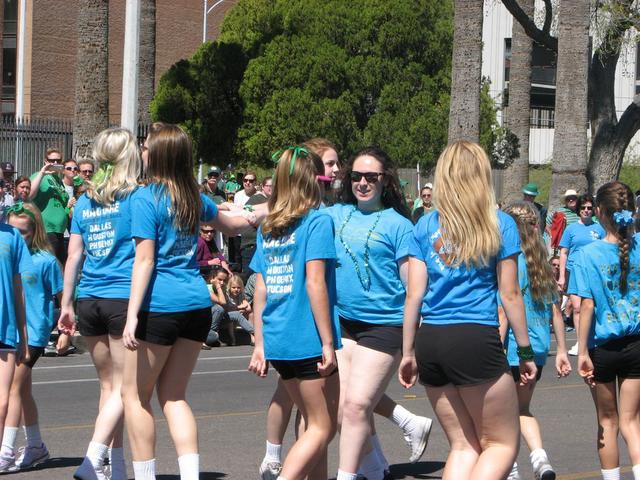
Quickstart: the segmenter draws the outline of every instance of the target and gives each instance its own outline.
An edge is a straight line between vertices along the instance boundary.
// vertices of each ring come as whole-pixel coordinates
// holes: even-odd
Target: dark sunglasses
[[[81,173],[87,175],[93,175],[94,171],[92,170],[81,170]]]
[[[244,178],[243,181],[244,182],[254,183],[257,180],[254,178]]]
[[[214,232],[214,230],[209,230],[201,229],[201,233],[204,234],[213,234]]]
[[[65,170],[70,171],[77,171],[80,169],[77,167],[65,167],[64,166]]]
[[[216,172],[212,172],[208,174],[208,178],[219,178],[220,174]]]
[[[591,206],[582,206],[580,209],[580,211],[585,210],[593,210],[593,207]]]
[[[364,176],[367,183],[372,184],[377,183],[379,177],[386,175],[382,172],[362,172],[352,171],[350,174],[350,178],[352,182],[360,182]]]
[[[61,158],[46,158],[47,162],[55,163],[59,163],[61,162]]]

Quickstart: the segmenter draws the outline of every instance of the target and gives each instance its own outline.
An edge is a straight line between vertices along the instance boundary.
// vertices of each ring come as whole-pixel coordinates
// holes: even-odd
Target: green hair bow
[[[5,213],[7,217],[11,214],[20,215],[25,214],[31,217],[35,222],[35,218],[34,213],[24,207],[24,203],[22,201],[18,201],[11,206],[6,209]]]
[[[289,171],[289,177],[293,174],[294,169],[296,160],[299,156],[306,159],[309,155],[309,151],[305,148],[300,146],[290,146],[276,152],[272,156],[272,160],[277,163],[281,160],[280,159],[285,152],[290,150],[292,151],[291,156]]]

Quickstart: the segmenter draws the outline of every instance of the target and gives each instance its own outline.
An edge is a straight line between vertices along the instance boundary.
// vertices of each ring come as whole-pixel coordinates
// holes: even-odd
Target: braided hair
[[[613,181],[602,186],[598,189],[596,197],[596,205],[599,209],[599,216],[600,222],[607,232],[615,235],[619,242],[620,284],[620,293],[623,294],[627,292],[627,278],[629,270],[629,251],[632,237],[634,233],[634,227],[633,222],[616,222],[614,214],[619,214],[625,210],[630,212],[634,212],[635,203],[633,194],[630,188],[625,184],[617,181]]]

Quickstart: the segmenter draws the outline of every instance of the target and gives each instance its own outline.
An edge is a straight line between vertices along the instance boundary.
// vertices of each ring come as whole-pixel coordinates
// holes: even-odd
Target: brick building
[[[78,0],[1,0],[4,4],[2,113],[8,114],[15,113],[15,83],[17,65],[16,44],[19,4],[26,1],[25,56],[24,60],[25,76],[25,115],[42,118],[72,118],[74,113],[75,68],[76,63]],[[204,0],[156,0],[156,85],[164,72],[176,61],[191,56],[202,42]],[[109,0],[109,101],[110,121],[118,124],[120,113],[125,13],[125,0]],[[218,35],[221,22],[226,12],[236,4],[237,0],[224,0],[207,16],[207,40],[215,39]],[[209,5],[216,3],[210,0]]]

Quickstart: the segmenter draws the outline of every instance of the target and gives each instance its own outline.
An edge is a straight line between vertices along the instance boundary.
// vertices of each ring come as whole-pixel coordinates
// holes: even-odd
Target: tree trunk
[[[529,181],[529,145],[530,123],[531,62],[532,56],[533,42],[518,22],[514,20],[511,47],[511,62],[509,84],[509,101],[507,111],[507,126],[519,139],[519,155],[509,168],[505,170],[503,178],[503,198],[505,202],[510,203],[522,199],[521,188]],[[535,0],[521,0],[521,7],[526,15],[533,17]]]
[[[483,0],[455,0],[453,53],[452,60],[452,80],[448,138],[449,143],[463,139],[475,142],[479,142],[480,104],[482,49]]]
[[[108,126],[108,15],[109,0],[79,0],[77,65],[76,70],[74,127],[73,132],[73,147],[74,157],[81,158],[90,156],[93,137]]]
[[[144,124],[151,123],[149,107],[154,94],[155,80],[155,61],[156,29],[156,0],[142,0],[141,5],[141,11],[139,75],[138,121]]]
[[[583,0],[562,0],[559,12],[557,77],[556,85],[554,149],[552,165],[552,181],[549,205],[550,209],[554,209],[561,205],[563,192],[570,188],[584,194],[587,189],[586,169],[587,163],[587,135],[588,119],[587,104],[589,52],[590,3]]]

